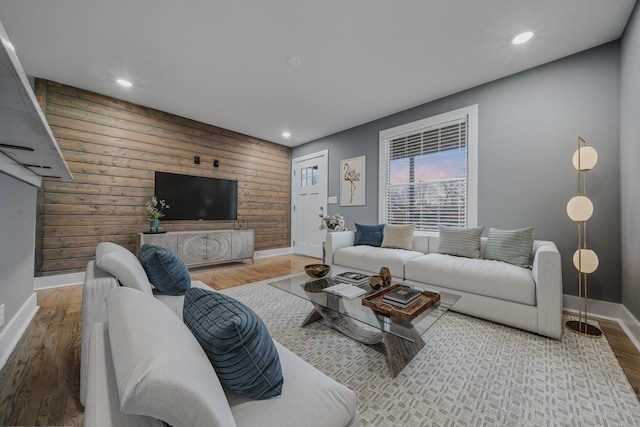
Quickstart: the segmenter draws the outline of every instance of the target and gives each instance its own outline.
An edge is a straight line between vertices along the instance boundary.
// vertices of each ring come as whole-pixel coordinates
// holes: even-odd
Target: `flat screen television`
[[[237,181],[160,172],[155,171],[155,194],[158,199],[166,201],[170,208],[163,211],[165,215],[162,219],[167,220],[237,220]]]

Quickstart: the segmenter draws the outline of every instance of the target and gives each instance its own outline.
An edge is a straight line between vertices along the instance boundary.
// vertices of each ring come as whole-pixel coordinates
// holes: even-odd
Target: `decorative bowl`
[[[325,264],[311,264],[305,266],[305,271],[308,276],[315,278],[320,278],[326,276],[330,270],[330,266]]]

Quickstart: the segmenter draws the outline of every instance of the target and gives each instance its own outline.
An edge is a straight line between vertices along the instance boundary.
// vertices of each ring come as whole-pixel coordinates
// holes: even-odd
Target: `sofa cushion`
[[[144,269],[150,282],[162,293],[169,295],[183,295],[186,290],[191,287],[191,278],[188,270],[182,259],[173,252],[168,249],[153,245],[147,244],[143,244],[139,251],[138,258]]]
[[[381,267],[388,267],[393,277],[402,279],[404,276],[404,267],[406,262],[411,259],[424,255],[423,253],[417,251],[387,248],[377,248],[369,246],[351,246],[337,250],[334,254],[334,265],[340,266],[344,266],[348,269],[354,269],[371,273],[377,275]]]
[[[514,230],[501,230],[493,228],[489,229],[485,251],[485,259],[489,259],[501,261],[523,267],[530,267],[534,240],[533,227]]]
[[[127,249],[119,245],[109,242],[100,242],[96,248],[96,263],[99,268],[108,272],[114,276],[122,286],[136,289],[152,296],[151,285],[144,269],[136,257]]]
[[[253,399],[267,399],[281,394],[283,383],[282,371],[278,354],[273,341],[264,323],[251,309],[242,303],[224,294],[195,288],[185,291],[184,310],[184,322],[190,329],[207,354],[222,384],[234,391]]]
[[[484,227],[464,228],[439,226],[439,240],[438,253],[463,257],[476,258],[480,258],[481,241],[481,237]]]
[[[313,367],[284,347],[276,342],[276,347],[282,364],[283,374],[287,379],[284,384],[281,397],[277,399],[254,401],[231,391],[227,391],[228,401],[237,424],[243,426],[297,426],[312,427],[335,426],[353,426],[357,425],[358,414],[356,408],[357,399],[355,393]]]
[[[458,290],[466,292],[529,305],[536,305],[536,292],[531,270],[503,262],[490,260],[459,257],[435,253],[431,253],[408,261],[405,267],[405,276],[407,280],[430,284],[449,289],[454,293]]]
[[[398,225],[390,224],[385,224],[384,233],[384,237],[382,241],[381,247],[388,248],[395,248],[399,249],[412,250],[412,246],[413,236],[415,228],[415,224]]]
[[[354,245],[367,245],[376,247],[380,247],[382,243],[384,235],[384,224],[370,225],[364,225],[356,223],[355,226],[356,228]]]
[[[224,391],[204,351],[186,326],[168,308],[151,296],[126,288],[118,287],[106,298],[110,343],[121,410],[123,413],[147,415],[160,419],[173,426],[201,425],[214,426],[234,426],[235,422],[225,397]]]

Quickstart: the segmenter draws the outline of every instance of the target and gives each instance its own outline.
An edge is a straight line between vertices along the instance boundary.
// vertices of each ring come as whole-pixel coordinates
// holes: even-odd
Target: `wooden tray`
[[[406,308],[390,305],[382,302],[384,294],[402,285],[398,284],[394,284],[389,287],[369,295],[362,299],[362,304],[371,308],[378,313],[388,317],[398,317],[407,320],[412,320],[427,309],[440,300],[440,294],[424,290],[418,300]]]

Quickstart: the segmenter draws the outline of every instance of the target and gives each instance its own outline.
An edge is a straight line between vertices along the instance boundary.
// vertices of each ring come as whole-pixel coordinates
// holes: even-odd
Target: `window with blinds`
[[[431,123],[427,126],[395,134],[388,134],[383,140],[381,132],[381,154],[384,158],[384,181],[381,180],[381,194],[384,200],[381,209],[385,222],[396,224],[416,224],[416,229],[422,231],[437,231],[439,225],[465,227],[469,225],[468,168],[468,148],[469,144],[468,131],[469,120],[466,114],[453,119],[449,116],[443,116],[448,120],[437,123]]]

